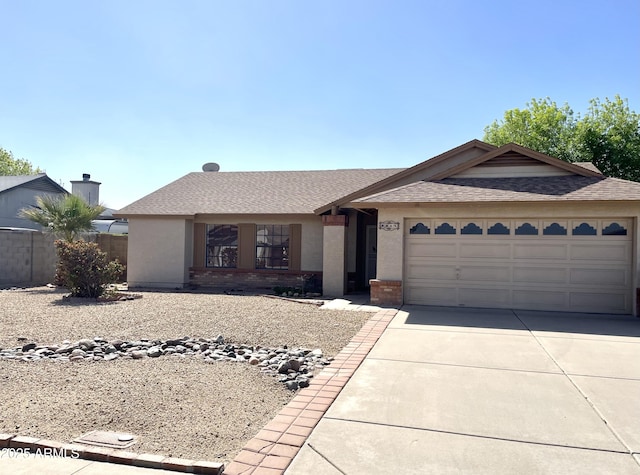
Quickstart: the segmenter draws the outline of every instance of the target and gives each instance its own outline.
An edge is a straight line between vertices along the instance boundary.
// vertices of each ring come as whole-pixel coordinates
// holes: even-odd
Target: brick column
[[[344,215],[327,215],[322,216],[323,228],[323,295],[328,296],[342,297],[345,294],[347,281],[347,236],[348,216]]]
[[[370,301],[372,305],[391,306],[395,307],[397,306],[401,306],[403,302],[402,287],[402,281],[395,281],[372,279],[370,282]]]

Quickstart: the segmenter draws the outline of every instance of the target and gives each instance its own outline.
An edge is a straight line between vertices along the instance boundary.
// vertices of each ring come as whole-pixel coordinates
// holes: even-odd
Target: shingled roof
[[[562,176],[508,178],[448,178],[432,181],[421,181],[358,199],[351,204],[358,207],[377,205],[406,203],[481,202],[515,202],[564,201],[640,201],[640,183],[613,178],[568,175]]]
[[[113,215],[121,217],[148,216],[178,216],[187,217],[201,214],[312,214],[315,209],[397,173],[404,169],[346,169],[344,170],[236,172],[193,172],[179,179],[129,205]]]
[[[22,186],[33,190],[57,193],[68,193],[65,189],[43,173],[34,175],[0,176],[0,193],[14,189]]]

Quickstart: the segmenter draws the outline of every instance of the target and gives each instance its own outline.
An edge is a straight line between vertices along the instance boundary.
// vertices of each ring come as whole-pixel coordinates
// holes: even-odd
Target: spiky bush
[[[96,243],[81,241],[72,241],[56,240],[55,245],[59,260],[56,271],[56,281],[69,289],[73,297],[96,298],[101,297],[106,291],[108,284],[115,283],[121,278],[124,272],[124,266],[118,261],[108,261],[107,254],[101,251]]]

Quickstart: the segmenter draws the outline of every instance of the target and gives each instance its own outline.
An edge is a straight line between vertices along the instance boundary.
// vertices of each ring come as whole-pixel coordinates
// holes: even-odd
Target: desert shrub
[[[108,284],[117,282],[123,274],[124,266],[118,261],[108,261],[107,254],[101,251],[96,243],[81,241],[70,241],[56,240],[55,245],[59,259],[56,271],[56,281],[68,288],[74,297],[97,298],[104,294]]]

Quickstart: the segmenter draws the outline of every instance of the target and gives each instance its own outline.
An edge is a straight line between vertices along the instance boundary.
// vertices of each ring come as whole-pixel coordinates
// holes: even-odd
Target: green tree
[[[607,98],[602,102],[597,98],[590,101],[590,107],[585,117],[575,116],[568,104],[560,107],[548,98],[538,100],[532,99],[525,109],[513,109],[506,111],[501,121],[495,121],[484,129],[484,141],[499,146],[512,142],[567,161],[582,161],[594,163],[605,175],[632,180],[640,181],[640,115],[630,110],[627,101],[616,95],[612,101]]]
[[[22,159],[18,159],[14,157],[11,151],[8,151],[0,147],[0,176],[27,175],[33,175],[42,172],[38,167],[34,168],[29,161]]]
[[[106,209],[102,205],[89,205],[83,198],[76,195],[70,194],[62,197],[42,196],[36,198],[37,207],[21,209],[20,215],[40,225],[46,230],[64,238],[68,242],[74,241],[80,233],[94,230],[93,221]]]
[[[588,114],[577,124],[576,133],[576,141],[580,155],[587,161],[592,161],[605,175],[640,181],[640,115],[629,109],[628,101],[616,96],[611,102],[607,97],[603,103],[596,99],[591,100]]]

